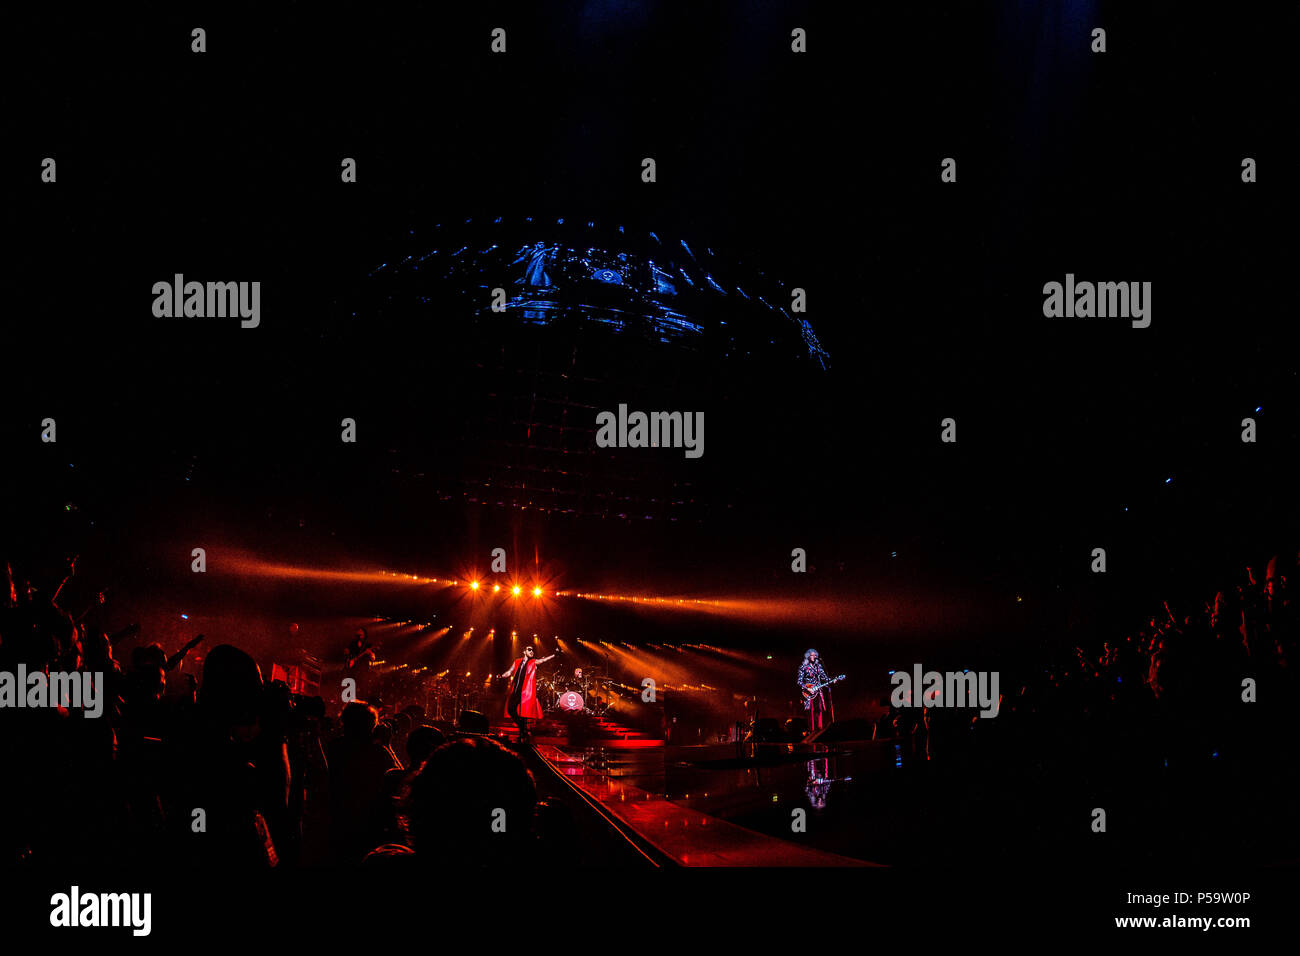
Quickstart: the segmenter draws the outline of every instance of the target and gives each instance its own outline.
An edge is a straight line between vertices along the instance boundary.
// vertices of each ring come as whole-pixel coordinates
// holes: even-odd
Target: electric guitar
[[[365,641],[360,649],[354,652],[349,648],[345,653],[345,669],[352,670],[363,660],[367,658],[374,661],[375,657],[374,651],[381,646]]]
[[[815,696],[824,688],[842,680],[846,679],[846,675],[842,674],[819,684],[805,684],[801,689],[805,709],[811,709],[812,701]]]

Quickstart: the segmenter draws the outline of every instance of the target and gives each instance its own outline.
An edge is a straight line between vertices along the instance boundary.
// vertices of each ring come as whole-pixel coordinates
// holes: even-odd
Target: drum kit
[[[476,680],[467,675],[451,675],[446,671],[435,673],[423,668],[413,670],[403,668],[371,675],[365,693],[372,696],[375,700],[390,703],[402,702],[419,704],[430,719],[454,720],[461,711],[479,709],[484,689],[482,679]]]
[[[545,713],[573,713],[582,712],[597,716],[604,713],[609,707],[610,678],[601,675],[599,667],[585,670],[577,668],[571,674],[557,673],[539,680],[538,692],[541,699],[547,701]]]

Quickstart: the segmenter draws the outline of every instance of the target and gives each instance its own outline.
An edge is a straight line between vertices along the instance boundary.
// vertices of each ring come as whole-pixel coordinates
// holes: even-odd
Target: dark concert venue
[[[66,927],[177,939],[262,925],[285,940],[473,910],[522,918],[520,944],[602,946],[631,911],[812,928],[906,912],[941,929],[945,914],[1124,934],[1128,925],[1229,930],[1267,924],[1300,868],[1298,425],[1293,146],[1281,128],[1296,87],[1279,39],[1299,27],[1295,13],[1216,11],[1212,31],[1183,5],[1086,2],[848,9],[809,3],[689,4],[589,1],[324,15],[161,12],[112,23],[33,13],[22,57],[50,71],[22,84],[10,161],[18,236],[4,345],[0,543],[7,578],[0,620],[0,924],[17,938]]]

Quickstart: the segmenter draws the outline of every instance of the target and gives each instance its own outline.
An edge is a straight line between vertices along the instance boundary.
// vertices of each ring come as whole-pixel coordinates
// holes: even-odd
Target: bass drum
[[[573,712],[574,711],[581,711],[584,707],[584,701],[582,695],[574,691],[568,691],[558,696],[557,707],[561,710]]]

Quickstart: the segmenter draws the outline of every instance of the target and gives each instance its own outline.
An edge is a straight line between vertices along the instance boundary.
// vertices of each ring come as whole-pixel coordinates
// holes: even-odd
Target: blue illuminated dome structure
[[[436,466],[404,459],[393,470],[419,468],[436,474],[441,494],[487,505],[622,519],[697,520],[723,499],[707,490],[732,480],[716,471],[732,430],[720,430],[730,416],[742,414],[777,384],[789,384],[796,375],[819,379],[829,367],[829,357],[808,321],[790,311],[791,289],[785,281],[689,240],[585,220],[500,218],[443,223],[410,234],[411,253],[370,270],[356,318],[382,330],[431,326],[437,354],[429,356],[458,383],[451,405],[462,426]],[[681,452],[597,448],[595,416],[622,403],[637,411],[706,411],[705,458],[688,462]]]

